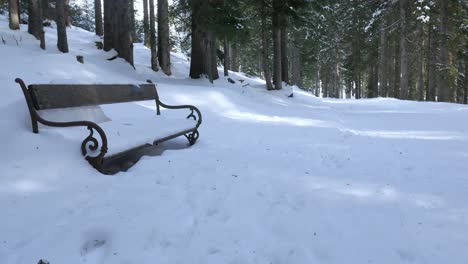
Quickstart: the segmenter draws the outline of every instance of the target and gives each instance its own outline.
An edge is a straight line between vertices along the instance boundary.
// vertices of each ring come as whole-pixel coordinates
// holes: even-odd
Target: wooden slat
[[[30,85],[29,90],[33,98],[34,103],[36,110],[53,109],[86,106],[105,104],[131,102],[136,101],[153,100],[157,98],[157,92],[154,84],[128,85],[123,85],[119,84],[115,85],[110,84],[100,85],[85,85],[40,84],[36,85]]]

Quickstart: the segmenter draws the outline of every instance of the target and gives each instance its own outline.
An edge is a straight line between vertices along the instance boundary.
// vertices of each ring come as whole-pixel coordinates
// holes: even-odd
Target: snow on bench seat
[[[121,120],[113,120],[100,124],[106,134],[108,142],[108,155],[113,155],[138,146],[146,144],[151,144],[156,140],[165,138],[184,131],[187,133],[196,127],[196,121],[191,119],[175,118],[169,118],[162,116],[155,116],[152,118],[141,118]]]
[[[103,129],[106,134],[108,142],[108,150],[107,155],[114,155],[145,144],[152,144],[154,141],[165,138],[184,131],[188,132],[196,127],[197,122],[191,119],[186,119],[184,115],[171,116],[161,115],[156,115],[154,108],[150,103],[146,108],[134,103],[125,103],[121,104],[87,107],[79,107],[64,109],[54,109],[41,111],[41,115],[50,120],[62,122],[81,120],[85,120],[95,122]],[[73,127],[67,128],[55,128],[44,126],[40,127],[53,134],[57,133],[68,139],[81,142],[89,133],[87,129]],[[100,140],[98,135],[94,136]]]

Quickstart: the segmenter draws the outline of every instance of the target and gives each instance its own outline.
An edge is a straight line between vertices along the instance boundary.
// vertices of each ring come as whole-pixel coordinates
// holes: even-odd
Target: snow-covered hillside
[[[106,61],[115,54],[95,49],[96,37],[91,33],[75,28],[68,31],[70,54],[60,54],[55,47],[55,29],[46,28],[47,51],[43,51],[23,25],[21,32],[9,31],[5,17],[0,17],[0,35],[6,42],[0,44],[0,147],[0,264],[33,264],[45,258],[52,264],[94,263],[99,264],[193,263],[332,264],[355,263],[395,264],[399,263],[466,264],[468,259],[468,107],[454,104],[408,102],[390,99],[356,100],[319,99],[296,89],[293,99],[286,96],[292,91],[266,92],[261,81],[233,73],[233,79],[246,81],[232,85],[223,79],[211,84],[206,80],[188,80],[188,62],[184,56],[173,54],[173,78],[149,70],[149,50],[140,45],[135,45],[136,71],[122,60]],[[160,156],[144,158],[126,173],[108,176],[97,173],[80,155],[80,144],[83,139],[69,138],[51,128],[42,128],[38,135],[31,133],[26,104],[20,89],[13,81],[17,76],[29,83],[143,83],[148,79],[157,83],[161,99],[171,104],[195,104],[205,115],[197,145],[185,149],[186,139],[178,139],[167,145],[168,149]],[[153,110],[141,104],[125,104],[103,110],[123,112],[129,118]],[[76,62],[75,55],[84,55],[85,64]]]

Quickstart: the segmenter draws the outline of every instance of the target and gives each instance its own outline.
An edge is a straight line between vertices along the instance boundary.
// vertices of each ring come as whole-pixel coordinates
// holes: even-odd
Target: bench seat
[[[151,83],[137,85],[133,84],[34,84],[27,86],[19,77],[15,81],[19,84],[24,94],[31,118],[32,129],[34,133],[39,133],[39,124],[48,129],[52,133],[57,133],[66,138],[74,141],[84,137],[81,143],[81,153],[92,166],[102,173],[107,174],[116,174],[120,169],[124,171],[137,162],[141,156],[146,155],[147,148],[183,135],[189,142],[189,146],[195,144],[199,136],[198,129],[202,122],[201,112],[193,105],[168,105],[160,101],[155,85]]]

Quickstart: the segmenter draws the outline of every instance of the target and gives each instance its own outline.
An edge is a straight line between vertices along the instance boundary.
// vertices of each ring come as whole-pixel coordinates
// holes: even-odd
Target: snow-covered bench
[[[202,121],[201,113],[196,107],[189,105],[171,106],[160,102],[155,84],[127,85],[118,84],[114,85],[88,84],[34,84],[26,86],[23,80],[18,78],[14,81],[20,84],[26,100],[31,118],[33,133],[39,133],[38,123],[48,126],[66,129],[73,127],[87,127],[90,133],[81,144],[81,152],[88,162],[101,173],[108,174],[116,173],[115,168],[115,163],[135,163],[141,156],[142,151],[150,147],[171,139],[184,135],[192,146],[199,137],[198,129]],[[37,112],[43,110],[58,109],[143,101],[154,100],[156,104],[156,113],[148,117],[133,116],[125,118],[112,118],[112,121],[99,124],[95,122],[84,120],[61,122],[47,120]],[[168,109],[188,109],[191,113],[185,118],[170,118],[161,116],[160,107]],[[98,138],[94,137],[94,132],[98,134]],[[72,133],[77,129],[68,132]]]

